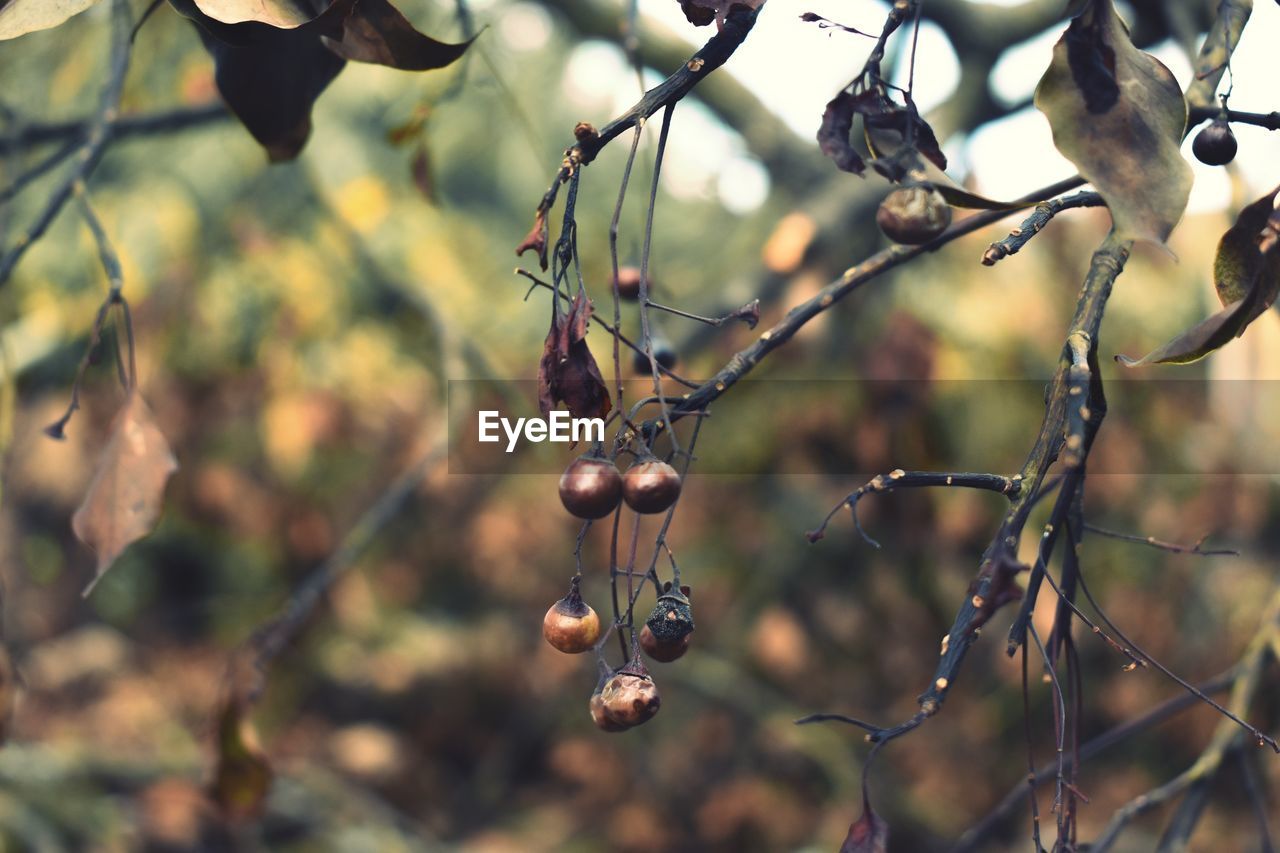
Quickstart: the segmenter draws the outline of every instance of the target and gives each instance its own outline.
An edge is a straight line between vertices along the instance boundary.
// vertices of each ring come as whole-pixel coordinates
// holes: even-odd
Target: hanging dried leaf
[[[1280,216],[1272,208],[1280,186],[1243,209],[1235,223],[1220,240],[1214,267],[1214,279],[1219,298],[1227,307],[1137,361],[1119,354],[1116,360],[1129,367],[1152,363],[1190,363],[1204,357],[1242,334],[1250,323],[1269,308],[1280,294],[1280,243],[1276,240],[1280,229]]]
[[[1101,194],[1111,212],[1117,236],[1123,239],[1145,240],[1162,245],[1184,212],[1192,183],[1192,170],[1179,151],[1187,119],[1187,104],[1173,74],[1154,57],[1136,48],[1110,0],[1092,0],[1072,22],[1053,50],[1053,59],[1036,89],[1035,104],[1048,119],[1057,148]]]
[[[352,13],[344,22],[340,39],[322,35],[323,42],[336,54],[348,60],[379,64],[403,70],[418,71],[442,68],[459,59],[470,46],[471,41],[455,44],[440,42],[417,31],[407,19],[386,0],[358,0]]]
[[[540,411],[545,416],[562,401],[573,417],[605,417],[611,409],[611,399],[597,364],[584,339],[592,312],[592,303],[580,292],[566,316],[554,318],[545,343],[538,374]]]
[[[850,143],[850,138],[856,102],[854,96],[850,92],[842,91],[827,104],[817,136],[821,151],[825,155],[833,160],[838,169],[861,176],[865,170],[865,162]]]
[[[863,798],[863,812],[859,819],[850,825],[848,833],[840,849],[840,853],[887,853],[889,826],[872,808],[864,785]]]
[[[151,532],[159,516],[165,485],[178,466],[165,438],[156,425],[152,414],[139,394],[133,391],[114,420],[110,436],[84,500],[72,518],[72,527],[77,537],[97,554],[96,578],[85,590],[86,596],[120,555],[130,544]]]
[[[8,0],[8,2],[0,2],[0,40],[12,39],[31,32],[52,28],[57,26],[95,4],[99,0]]]
[[[515,252],[518,257],[523,255],[527,251],[534,251],[538,258],[541,269],[545,271],[548,266],[547,250],[548,236],[548,225],[545,211],[540,207],[535,213],[535,221],[530,231],[516,248]]]
[[[292,159],[302,150],[310,133],[312,107],[322,92],[343,69],[346,59],[387,65],[405,70],[425,70],[443,67],[458,59],[470,44],[442,43],[420,33],[386,0],[169,0],[175,9],[195,22],[207,50],[214,59],[218,89],[232,111],[265,149],[273,162]]]
[[[215,773],[210,790],[210,796],[225,816],[231,821],[243,821],[260,815],[264,808],[273,777],[272,769],[258,741],[256,730],[247,714],[248,705],[232,695],[220,709],[217,732],[217,755]]]

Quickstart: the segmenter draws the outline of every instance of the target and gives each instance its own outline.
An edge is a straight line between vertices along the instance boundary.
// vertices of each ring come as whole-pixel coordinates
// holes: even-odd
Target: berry
[[[1206,165],[1217,166],[1225,165],[1233,160],[1237,151],[1237,142],[1227,122],[1220,119],[1212,122],[1200,131],[1194,139],[1192,149],[1196,158]]]
[[[632,465],[623,476],[623,498],[629,507],[639,513],[652,514],[664,512],[674,504],[680,495],[682,485],[680,476],[672,466],[655,458],[651,458]]]
[[[589,712],[594,725],[603,731],[614,733],[624,731],[630,726],[616,722],[606,714],[602,693],[598,689],[591,697],[589,703]]]
[[[633,727],[648,721],[658,712],[661,702],[657,688],[641,661],[636,659],[609,678],[601,690],[601,702],[605,716],[614,723],[627,727]]]
[[[681,638],[673,642],[665,642],[659,639],[647,624],[641,630],[639,638],[640,646],[648,657],[656,661],[665,663],[674,661],[683,656],[690,646],[692,634],[686,634]]]
[[[620,298],[632,300],[637,299],[640,293],[641,271],[638,267],[630,266],[623,266],[618,269],[616,280],[617,291]],[[646,290],[651,290],[653,285],[652,277],[646,279]],[[614,280],[611,280],[611,288]]]
[[[551,646],[564,653],[572,654],[585,652],[593,648],[600,635],[600,620],[595,611],[582,600],[579,590],[579,577],[572,580],[569,593],[550,607],[544,616],[543,627],[543,636]]]
[[[659,338],[655,338],[651,340],[655,361],[667,370],[673,370],[678,361],[678,357],[672,345],[666,340]],[[651,374],[651,365],[648,357],[644,352],[638,351],[633,354],[633,368],[636,373],[647,376]]]
[[[896,243],[907,245],[917,245],[929,242],[942,234],[951,223],[952,214],[950,207],[940,193],[930,185],[917,185],[897,188],[885,198],[877,211],[876,220],[883,233]]]
[[[607,516],[617,508],[622,495],[622,478],[613,463],[601,457],[588,455],[574,460],[566,469],[559,481],[559,494],[564,507],[574,516],[584,519],[598,519]]]

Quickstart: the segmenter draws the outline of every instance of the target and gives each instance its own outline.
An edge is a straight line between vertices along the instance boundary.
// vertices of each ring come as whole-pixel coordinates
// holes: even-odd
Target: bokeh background
[[[86,599],[94,559],[69,528],[121,396],[109,360],[89,372],[82,408],[60,444],[39,431],[61,413],[105,285],[91,238],[74,215],[62,216],[0,295],[4,375],[17,394],[6,415],[0,542],[6,641],[22,680],[0,763],[0,844],[6,849],[544,850],[835,850],[858,809],[864,742],[852,728],[792,725],[804,713],[832,710],[886,723],[909,717],[1002,507],[992,494],[904,493],[862,503],[862,522],[884,547],[872,549],[842,516],[818,546],[801,535],[868,475],[898,467],[1015,470],[1040,421],[1034,384],[1050,376],[1088,256],[1109,225],[1105,211],[1073,211],[994,269],[977,260],[1013,221],[966,238],[867,287],[808,326],[721,402],[699,438],[714,473],[690,475],[670,539],[695,594],[698,634],[684,660],[655,667],[664,709],[650,724],[620,736],[595,731],[585,713],[594,667],[550,650],[538,635],[543,611],[565,591],[577,527],[552,497],[568,448],[516,454],[503,472],[464,474],[442,456],[273,668],[255,719],[278,777],[261,822],[225,826],[203,798],[213,753],[212,724],[230,652],[271,616],[397,477],[467,424],[450,421],[449,384],[527,408],[547,319],[547,295],[513,274],[513,253],[579,119],[602,124],[637,98],[638,81],[618,43],[624,8],[591,0],[485,1],[467,9],[484,31],[463,63],[426,76],[352,64],[318,101],[313,139],[298,161],[275,166],[233,121],[114,142],[89,188],[121,255],[137,333],[143,391],[180,460],[157,532],[131,549]],[[1100,436],[1085,508],[1090,522],[1145,535],[1238,547],[1240,557],[1177,556],[1091,536],[1083,568],[1112,619],[1175,671],[1197,681],[1230,667],[1255,631],[1276,589],[1280,320],[1268,314],[1219,354],[1197,365],[1135,372],[1104,364],[1113,411]],[[765,325],[883,243],[872,218],[885,185],[834,172],[812,142],[824,102],[860,67],[869,42],[797,21],[810,9],[866,30],[880,27],[883,3],[774,2],[731,63],[677,109],[659,199],[652,265],[661,300],[711,315],[760,296]],[[993,196],[1015,196],[1070,173],[1027,100],[1059,30],[1045,4],[938,3],[949,19],[1008,13],[979,40],[925,24],[916,85],[946,139],[954,176]],[[972,654],[943,714],[882,754],[872,790],[898,850],[944,850],[1026,773],[1019,666],[1003,656],[1004,611]],[[1212,251],[1236,209],[1280,181],[1278,135],[1240,127],[1241,156],[1226,170],[1198,166],[1192,206],[1165,253],[1139,248],[1119,283],[1102,333],[1105,352],[1143,353],[1213,310]],[[0,46],[0,93],[10,127],[86,116],[105,74],[106,6]],[[1202,750],[1218,718],[1199,707],[1119,745],[1083,767],[1082,838],[1094,836],[1117,806],[1186,768]],[[163,6],[139,33],[124,108],[140,115],[214,101],[211,64],[190,24]],[[1175,687],[1084,638],[1087,738],[1177,693]],[[587,169],[579,202],[580,243],[589,287],[606,304],[607,229],[625,151],[618,144]],[[1234,108],[1270,112],[1280,8],[1259,2],[1235,61]],[[1255,849],[1260,841],[1236,765],[1227,766],[1193,841],[1196,850]],[[691,378],[709,375],[753,338],[741,325],[711,330],[665,315],[656,320]],[[669,0],[644,0],[639,33],[651,83],[704,40]],[[1136,35],[1188,82],[1185,52],[1215,4],[1190,1],[1170,17],[1139,3]],[[655,138],[645,140],[621,231],[624,260],[637,258]],[[452,3],[400,2],[419,28],[445,39],[464,32]],[[0,208],[8,245],[45,199],[47,178]],[[586,541],[588,601],[607,600],[607,530]],[[1040,761],[1052,748],[1050,695],[1037,684],[1031,701]],[[1028,816],[1019,808],[985,849],[1024,849]],[[1167,811],[1137,822],[1119,849],[1152,850]],[[1272,667],[1252,719],[1275,726],[1276,674]],[[1259,753],[1257,767],[1276,812],[1280,761]],[[40,155],[10,151],[1,185]],[[607,374],[609,346],[598,330],[590,339]],[[1031,32],[1014,13],[1044,17]]]

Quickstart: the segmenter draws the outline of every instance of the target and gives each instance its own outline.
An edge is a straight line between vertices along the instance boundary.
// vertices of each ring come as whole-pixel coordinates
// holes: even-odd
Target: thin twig
[[[1143,536],[1127,534],[1110,530],[1086,523],[1083,528],[1087,532],[1113,539],[1145,545],[1164,551],[1177,554],[1188,554],[1202,556],[1240,556],[1240,551],[1233,549],[1206,549],[1202,547],[1210,534],[1206,534],[1190,546],[1163,541],[1150,536]]]

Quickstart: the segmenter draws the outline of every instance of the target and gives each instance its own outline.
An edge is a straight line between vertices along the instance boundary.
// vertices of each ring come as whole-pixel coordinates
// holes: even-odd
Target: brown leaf
[[[540,208],[536,211],[535,220],[532,228],[515,250],[516,256],[521,256],[524,252],[532,250],[537,254],[541,270],[546,270],[548,266],[547,252],[548,228],[545,212]]]
[[[864,786],[863,797],[863,812],[859,819],[851,824],[847,835],[840,849],[840,853],[886,853],[888,844],[889,826],[872,808]]]
[[[464,54],[474,39],[462,43],[454,44],[437,41],[417,31],[407,19],[386,0],[357,0],[354,9],[344,22],[341,38],[322,36],[322,40],[334,53],[348,60],[379,64],[403,70],[419,71],[442,68],[454,62]]]
[[[247,714],[248,704],[232,695],[219,710],[217,734],[217,755],[215,773],[210,789],[210,796],[227,818],[233,821],[243,821],[260,815],[263,811],[273,778],[273,771],[258,741],[256,730]]]
[[[309,0],[192,0],[203,14],[217,21],[228,24],[256,22],[283,29],[293,29],[310,22],[329,7],[332,3],[316,3]]]
[[[0,2],[0,40],[11,39],[32,32],[57,26],[95,4],[98,0],[8,0],[8,2]]]
[[[1115,360],[1128,367],[1154,363],[1186,364],[1199,360],[1243,334],[1249,325],[1272,305],[1280,294],[1280,247],[1277,243],[1273,205],[1280,186],[1243,209],[1235,223],[1220,240],[1214,267],[1215,288],[1225,308],[1140,359],[1117,355]]]
[[[538,374],[540,411],[545,416],[562,401],[573,417],[605,417],[611,409],[611,399],[597,364],[586,343],[585,337],[592,310],[592,304],[582,293],[575,298],[567,316],[554,318],[545,343]]]
[[[865,162],[849,142],[856,102],[854,96],[846,91],[841,91],[827,104],[817,136],[821,151],[834,162],[838,169],[861,176],[865,170]]]
[[[130,544],[151,532],[159,516],[166,481],[178,466],[165,438],[154,422],[153,416],[140,395],[133,391],[115,418],[110,436],[84,500],[72,518],[72,526],[76,536],[97,554],[96,578],[85,590],[86,596],[120,555]]]
[[[1192,170],[1179,151],[1187,117],[1187,103],[1173,74],[1153,56],[1135,47],[1111,0],[1092,0],[1072,22],[1054,48],[1052,61],[1036,89],[1034,104],[1048,119],[1056,147],[1101,194],[1111,212],[1118,237],[1163,244],[1185,210],[1192,183]]]

